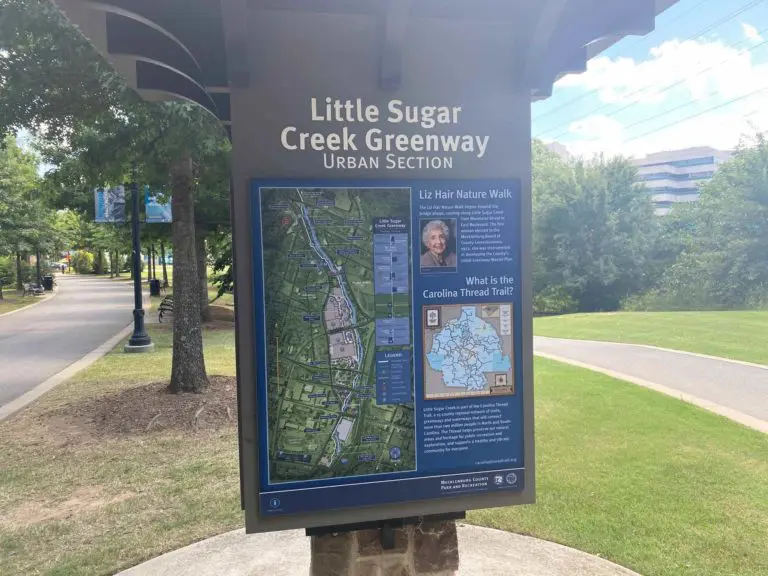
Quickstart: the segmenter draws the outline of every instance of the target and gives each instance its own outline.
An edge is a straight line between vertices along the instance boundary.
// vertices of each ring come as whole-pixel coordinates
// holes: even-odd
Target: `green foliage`
[[[213,266],[214,274],[212,282],[218,288],[216,299],[227,293],[234,293],[234,276],[232,236],[232,232],[209,238],[209,250],[213,260]]]
[[[95,257],[93,253],[85,250],[78,250],[72,254],[71,263],[73,270],[80,274],[93,274]]]
[[[15,257],[11,256],[2,256],[0,259],[0,276],[3,280],[3,288],[13,287],[17,282],[17,269]],[[36,281],[36,267],[29,264],[27,260],[21,259],[21,283],[31,282]],[[41,274],[47,273],[48,269],[44,266],[41,270]]]
[[[2,278],[3,286],[7,286],[15,283],[16,268],[14,260],[8,256],[0,256],[0,280]]]
[[[69,24],[51,2],[44,0],[0,0],[0,117],[0,134],[25,127],[35,129],[43,123],[49,136],[65,136],[75,123],[94,118],[99,111],[126,96],[127,92],[119,76],[98,56],[76,28]]]
[[[533,301],[534,314],[563,314],[576,312],[578,309],[578,304],[569,293],[567,289],[561,285],[555,285],[551,286],[545,286],[534,294]]]
[[[55,231],[58,244],[58,251],[64,251],[69,250],[86,244],[87,230],[86,224],[80,214],[73,210],[67,209],[55,212],[53,227]]]
[[[768,307],[768,183],[768,142],[760,136],[755,146],[739,149],[734,159],[722,166],[709,183],[702,187],[700,200],[693,205],[674,209],[665,224],[664,238],[673,240],[670,253],[678,252],[677,256],[662,273],[657,286],[644,296],[627,301],[626,307],[632,309],[657,310],[732,309]]]
[[[37,168],[37,159],[31,154],[22,150],[17,144],[14,136],[8,135],[0,142],[0,253],[27,249],[37,238],[37,230],[45,217],[38,203],[32,201],[32,194],[38,185]]]
[[[647,288],[652,284],[651,261],[659,233],[649,196],[635,184],[636,174],[634,167],[624,158],[598,159],[592,162],[565,163],[538,141],[533,142],[533,221],[534,289],[537,313],[560,313],[574,311],[616,310],[624,298]]]

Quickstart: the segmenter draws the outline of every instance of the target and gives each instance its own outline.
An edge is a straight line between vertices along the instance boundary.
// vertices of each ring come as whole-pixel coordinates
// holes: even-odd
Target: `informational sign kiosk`
[[[249,30],[249,83],[231,92],[232,115],[251,119],[246,125],[233,126],[238,303],[241,324],[240,347],[249,363],[241,365],[243,414],[243,455],[247,526],[250,531],[341,525],[533,502],[534,468],[530,257],[530,94],[522,89],[498,52],[516,50],[503,25],[428,18],[402,20],[396,83],[381,78],[390,61],[382,55],[382,30],[371,15],[260,10],[247,12],[243,25]],[[249,287],[245,308],[242,287]]]
[[[220,117],[230,130],[233,144],[232,208],[235,248],[242,491],[248,532],[343,526],[534,502],[535,492],[533,418],[531,252],[531,99],[547,97],[560,74],[584,70],[586,61],[624,35],[651,31],[656,15],[675,0],[543,0],[539,2],[490,0],[154,0],[55,0],[148,99],[169,94],[199,103]]]

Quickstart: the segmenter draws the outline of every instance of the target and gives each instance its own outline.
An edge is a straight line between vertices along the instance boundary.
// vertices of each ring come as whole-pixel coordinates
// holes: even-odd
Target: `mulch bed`
[[[234,425],[237,420],[237,400],[236,381],[235,377],[211,376],[209,389],[203,394],[182,393],[174,394],[167,391],[167,382],[149,384],[75,404],[43,415],[49,426],[94,437],[119,437],[144,435],[166,430],[187,431],[209,430]]]

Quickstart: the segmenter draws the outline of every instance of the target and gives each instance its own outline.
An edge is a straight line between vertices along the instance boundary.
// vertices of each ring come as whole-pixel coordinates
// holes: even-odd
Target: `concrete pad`
[[[118,574],[117,576],[305,576],[309,574],[310,554],[309,540],[302,531],[289,531],[246,536],[243,530],[236,530],[169,553]],[[640,576],[634,572],[602,559],[558,544],[497,530],[461,524],[459,528],[460,568],[457,576]]]

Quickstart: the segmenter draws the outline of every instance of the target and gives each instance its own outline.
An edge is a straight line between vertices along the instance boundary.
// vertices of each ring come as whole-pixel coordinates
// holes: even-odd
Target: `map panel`
[[[477,396],[510,395],[515,393],[513,357],[513,335],[512,328],[513,304],[474,304],[425,306],[423,312],[424,334],[424,398],[430,400]]]
[[[411,319],[411,268],[407,248],[410,244],[411,188],[301,188],[273,187],[260,189],[264,287],[267,342],[267,369],[269,480],[271,484],[331,478],[416,470]]]

